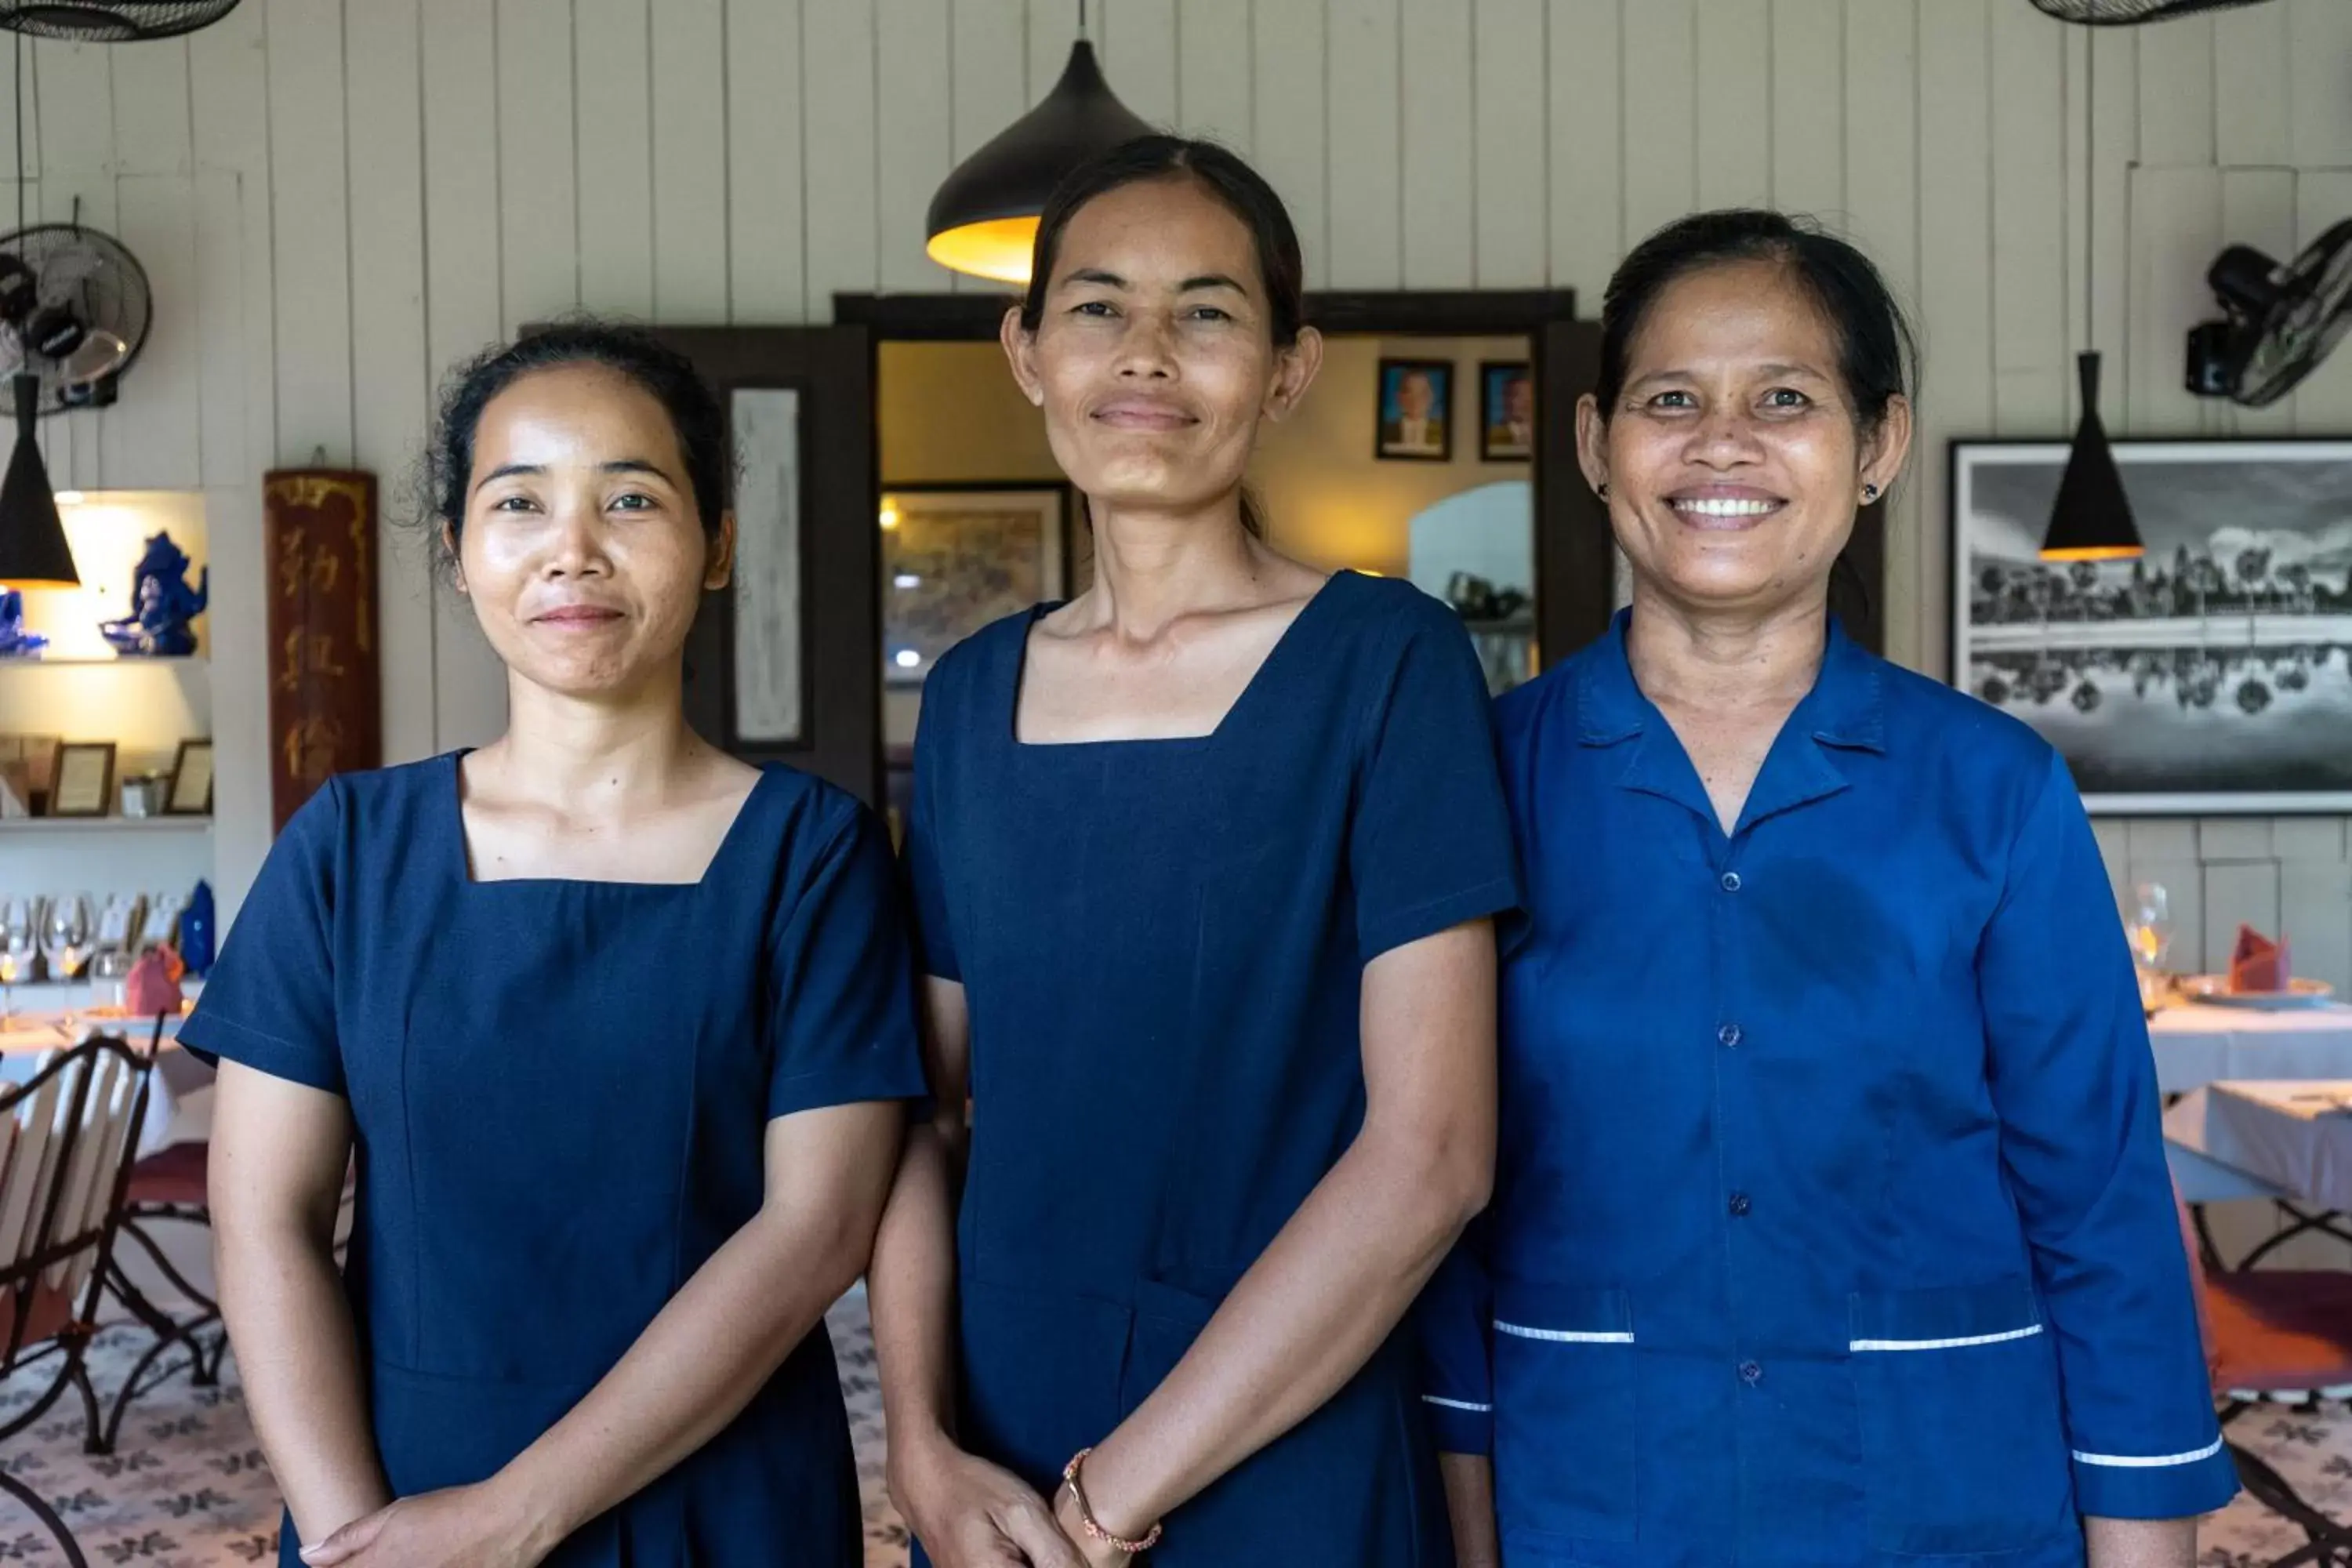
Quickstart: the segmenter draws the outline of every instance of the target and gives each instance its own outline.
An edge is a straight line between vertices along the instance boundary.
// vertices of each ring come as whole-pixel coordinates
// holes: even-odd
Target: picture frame
[[[102,742],[64,742],[58,746],[48,805],[48,815],[54,817],[104,817],[110,814],[117,746],[113,741]]]
[[[1535,386],[1531,363],[1524,360],[1511,361],[1481,361],[1479,372],[1480,458],[1486,462],[1532,462],[1538,433],[1536,422]]]
[[[882,497],[883,669],[885,688],[919,689],[947,649],[994,620],[1064,596],[1070,572],[1072,493],[1068,484],[1010,481],[999,483],[887,486]]]
[[[214,742],[210,738],[184,739],[180,742],[165,793],[161,814],[167,816],[211,816],[213,807],[214,778]]]
[[[1454,365],[1448,361],[1383,357],[1378,361],[1375,408],[1374,456],[1382,460],[1451,462],[1453,456],[1452,432]]]
[[[2042,563],[2037,552],[2070,450],[2064,441],[1957,440],[1949,445],[1950,681],[2032,727],[2062,752],[2093,815],[2280,815],[2352,812],[2352,749],[2341,742],[2352,715],[2352,439],[2116,440],[2112,447],[2147,552],[2135,561]]]

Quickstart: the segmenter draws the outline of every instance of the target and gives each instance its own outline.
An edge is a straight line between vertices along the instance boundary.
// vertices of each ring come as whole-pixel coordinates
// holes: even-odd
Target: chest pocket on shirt
[[[2046,1542],[2075,1527],[2053,1350],[2027,1280],[2013,1279],[1979,1286],[1857,1294],[1852,1300],[1851,1367],[1856,1382],[1873,1542],[1879,1550],[1917,1555],[2000,1552]]]
[[[1636,1364],[1629,1298],[1622,1290],[1532,1285],[1496,1280],[1493,1331],[1494,1458],[1498,1516],[1506,1539],[1561,1545],[1575,1542],[1632,1542],[1635,1533]]]

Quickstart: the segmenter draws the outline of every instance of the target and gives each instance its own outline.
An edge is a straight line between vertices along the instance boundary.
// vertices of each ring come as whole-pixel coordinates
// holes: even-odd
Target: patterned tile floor
[[[97,1458],[82,1454],[80,1415],[62,1406],[0,1449],[0,1467],[52,1500],[74,1529],[93,1568],[223,1568],[273,1561],[278,1502],[236,1387],[232,1364],[220,1389],[199,1390],[176,1374],[135,1404],[117,1455]],[[2331,1403],[2314,1415],[2281,1408],[2252,1411],[2232,1427],[2232,1436],[2277,1466],[2307,1500],[2336,1518],[2352,1520],[2352,1408]],[[867,1517],[867,1568],[905,1568],[906,1533],[881,1489],[881,1406],[862,1296],[838,1305],[829,1319],[851,1413]],[[2305,1543],[2301,1533],[2243,1496],[2207,1525],[2200,1568],[2261,1568]],[[64,1555],[25,1510],[0,1496],[0,1563],[63,1567]],[[94,1360],[101,1395],[112,1393],[142,1343],[135,1331],[115,1330],[101,1338]],[[0,1421],[25,1406],[37,1390],[23,1380],[0,1386]]]

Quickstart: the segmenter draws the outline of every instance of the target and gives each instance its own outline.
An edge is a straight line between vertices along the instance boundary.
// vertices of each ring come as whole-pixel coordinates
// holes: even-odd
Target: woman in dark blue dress
[[[1434,1458],[1399,1319],[1487,1187],[1493,1119],[1493,917],[1517,897],[1477,661],[1450,610],[1403,584],[1310,572],[1258,538],[1241,485],[1261,423],[1288,414],[1319,363],[1320,341],[1301,324],[1298,243],[1272,190],[1228,153],[1151,137],[1075,174],[1045,210],[1029,297],[1004,325],[1012,363],[1094,520],[1098,579],[1085,595],[996,623],[943,658],[928,680],[908,841],[938,1119],[912,1133],[871,1275],[898,1500],[940,1568],[1121,1563],[1146,1542],[1157,1568],[1265,1563],[1297,1568],[1432,1568],[1451,1561]]]
[[[704,591],[726,583],[732,539],[721,410],[682,360],[628,333],[581,325],[484,357],[454,382],[435,449],[435,498],[461,588],[509,670],[509,730],[487,749],[331,781],[289,824],[252,890],[184,1038],[222,1059],[211,1174],[222,1300],[258,1432],[289,1505],[280,1562],[370,1568],[852,1567],[862,1532],[845,1416],[821,1314],[861,1271],[895,1165],[905,1098],[922,1090],[887,836],[854,799],[787,768],[750,769],[695,737],[681,713],[682,646]],[[348,1279],[338,1279],[331,1249],[340,1189],[355,1150],[360,1183]]]
[[[1495,1205],[1425,1298],[1430,1400],[1461,1514],[1464,1568],[2189,1568],[2198,1514],[2226,1502],[2236,1482],[2216,1425],[2161,1142],[2153,1066],[2122,929],[2091,829],[2063,759],[2026,725],[1857,647],[1828,614],[1831,574],[1857,517],[1902,469],[1911,432],[1905,329],[1885,284],[1853,247],[1769,212],[1733,211],[1683,218],[1635,248],[1606,293],[1598,388],[1577,410],[1583,463],[1633,569],[1633,601],[1607,637],[1498,704],[1501,756],[1529,890],[1501,979],[1502,1121]]]

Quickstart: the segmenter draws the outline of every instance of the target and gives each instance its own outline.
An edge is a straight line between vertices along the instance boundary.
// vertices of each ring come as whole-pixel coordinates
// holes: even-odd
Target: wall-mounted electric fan
[[[77,224],[45,224],[0,237],[0,377],[23,374],[39,378],[38,413],[112,404],[120,378],[140,352],[151,328],[152,300],[146,274],[133,255],[111,236]]]
[[[2217,258],[2207,275],[2226,318],[2196,326],[2189,335],[2187,384],[2191,392],[2260,408],[2286,395],[2326,357],[2352,326],[2352,218],[2333,226],[2284,267],[2252,247],[2232,244]]]

